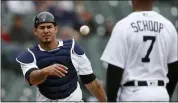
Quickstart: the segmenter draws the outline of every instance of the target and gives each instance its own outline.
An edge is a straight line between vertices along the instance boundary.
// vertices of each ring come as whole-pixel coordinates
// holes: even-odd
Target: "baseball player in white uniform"
[[[172,23],[164,17],[156,12],[152,11],[152,6],[153,0],[132,0],[132,4],[134,12],[129,15],[123,19],[116,23],[115,27],[113,29],[112,34],[108,43],[101,57],[101,60],[108,63],[107,76],[107,93],[108,101],[169,101],[174,89],[177,82],[178,64],[178,38],[176,30]]]

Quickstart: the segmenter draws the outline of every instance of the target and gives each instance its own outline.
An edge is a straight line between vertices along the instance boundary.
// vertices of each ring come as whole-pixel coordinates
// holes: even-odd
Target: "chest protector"
[[[77,87],[77,83],[78,79],[77,73],[74,66],[73,65],[71,58],[71,53],[73,42],[73,40],[64,40],[63,42],[63,46],[61,46],[54,50],[48,51],[41,51],[38,46],[31,48],[30,49],[34,54],[36,58],[36,63],[39,69],[41,69],[45,67],[49,66],[56,63],[61,64],[67,67],[68,67],[68,73],[63,77],[62,78],[54,76],[48,76],[45,81],[41,84],[38,85],[39,90],[41,93],[43,95],[48,98],[53,100],[58,99],[66,98],[67,97],[73,92],[74,92]]]

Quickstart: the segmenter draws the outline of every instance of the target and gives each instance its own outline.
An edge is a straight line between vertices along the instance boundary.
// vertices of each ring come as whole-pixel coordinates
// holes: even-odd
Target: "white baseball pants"
[[[169,99],[169,96],[167,91],[165,87],[163,86],[136,86],[138,87],[134,86],[136,87],[132,86],[134,87],[121,87],[118,92],[117,99],[117,101],[167,101],[168,103]]]

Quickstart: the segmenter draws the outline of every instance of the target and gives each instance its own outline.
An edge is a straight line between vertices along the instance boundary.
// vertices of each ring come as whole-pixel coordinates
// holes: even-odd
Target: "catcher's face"
[[[40,41],[40,42],[47,43],[51,42],[51,41],[56,39],[56,34],[58,31],[58,27],[56,26],[52,23],[41,23],[43,24],[39,24],[37,28],[34,28],[34,33],[38,38]]]

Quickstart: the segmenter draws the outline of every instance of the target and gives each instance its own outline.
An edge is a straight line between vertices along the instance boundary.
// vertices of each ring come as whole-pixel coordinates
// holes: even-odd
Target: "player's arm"
[[[98,80],[93,72],[90,61],[88,59],[80,45],[79,46],[76,42],[73,50],[73,56],[72,54],[73,61],[74,59],[77,65],[75,65],[75,68],[77,68],[78,75],[79,75],[82,82],[83,83],[84,83],[86,87],[91,93],[94,96],[100,101],[107,101],[107,98],[104,91],[103,87],[100,83],[99,80]]]
[[[37,85],[43,83],[48,75],[47,72],[44,71],[44,69],[40,70],[39,70],[36,68],[32,68],[26,72],[25,77],[27,81],[28,81],[30,85]]]
[[[125,29],[121,27],[125,27],[119,22],[118,22],[113,29],[111,36],[109,40],[101,57],[101,60],[109,64],[107,70],[106,87],[108,100],[109,102],[113,102],[116,101],[117,95],[120,85],[121,79],[123,74],[126,58],[126,50],[127,44],[125,38],[126,35],[124,35],[125,31],[124,31]]]
[[[169,95],[170,97],[171,98],[174,91],[177,83],[178,81],[178,61],[176,61],[176,62],[168,64],[168,69],[169,67],[168,74],[169,75],[167,75],[169,79],[169,82],[166,87]]]
[[[35,62],[33,55],[29,52],[24,52],[24,53],[16,58],[17,62],[20,63],[21,68],[24,76],[25,76],[25,78],[29,84],[30,85],[37,85],[43,83],[48,75],[55,75],[59,77],[65,76],[65,73],[68,73],[62,68],[66,68],[63,66],[58,64],[50,66],[47,67],[42,69],[38,69],[38,68]]]
[[[111,64],[108,64],[107,72],[106,83],[106,90],[109,103],[110,102],[116,102],[117,94],[119,90],[122,77],[124,69],[123,71],[123,68],[117,67]]]
[[[58,64],[54,64],[52,65],[51,65],[42,69],[39,70],[35,70],[31,69],[28,71],[27,71],[26,75],[28,76],[25,76],[30,82],[32,85],[37,85],[43,83],[46,79],[47,76],[52,75],[57,76],[61,78],[61,77],[65,76],[65,75],[67,72],[67,68],[65,66]]]
[[[94,74],[93,72],[92,74],[84,75],[80,75],[81,80],[85,85],[92,95],[96,97],[100,102],[106,102],[107,100],[107,98],[102,85],[101,85],[99,81]]]
[[[178,35],[176,30],[174,26],[172,25],[170,25],[170,27],[172,26],[172,29],[169,30],[171,30],[170,32],[171,34],[170,35],[172,36],[171,40],[172,38],[171,42],[171,46],[168,53],[168,61],[167,59],[168,65],[168,75],[167,75],[169,79],[169,82],[166,87],[169,95],[170,97],[171,98],[174,91],[177,83],[178,81]]]

